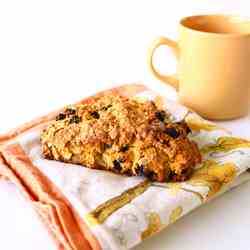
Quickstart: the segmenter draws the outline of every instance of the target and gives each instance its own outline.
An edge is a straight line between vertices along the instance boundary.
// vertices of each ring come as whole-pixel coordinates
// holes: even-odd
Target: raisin
[[[131,169],[127,169],[125,172],[126,175],[128,176],[132,176],[133,175]]]
[[[104,143],[104,150],[109,149],[112,147],[112,144],[108,144]]]
[[[67,116],[63,113],[59,113],[56,118],[56,121],[60,120],[64,120],[66,117]]]
[[[71,124],[73,123],[77,123],[76,124],[81,122],[81,118],[79,116],[75,115],[70,119],[69,123]]]
[[[100,117],[99,113],[96,111],[94,111],[90,113],[91,116],[96,119],[99,119]]]
[[[113,163],[115,172],[119,173],[122,169],[121,164],[119,160],[114,160]]]
[[[144,176],[144,166],[142,165],[137,164],[136,169],[135,167],[135,172],[137,176]]]
[[[176,175],[175,172],[171,171],[170,172],[168,176],[168,181],[174,181],[176,179]]]
[[[192,131],[188,125],[186,125],[185,130],[186,128],[186,132],[187,134],[192,133]]]
[[[167,167],[165,171],[165,181],[169,181],[171,176],[171,172],[170,168]]]
[[[163,110],[161,111],[156,111],[155,113],[155,117],[159,120],[163,122],[166,116],[166,112]]]
[[[127,145],[123,146],[122,146],[119,151],[122,152],[126,152],[129,148],[129,146]]]
[[[105,111],[109,109],[112,105],[110,104],[108,105],[103,107],[102,110],[106,110]]]
[[[76,109],[70,107],[66,109],[65,112],[67,115],[74,115],[76,113]]]
[[[148,179],[155,181],[153,180],[157,180],[157,178],[156,174],[152,171],[148,171],[146,174],[146,177],[150,178]]]
[[[176,122],[176,124],[181,125],[183,126],[187,134],[192,133],[192,131],[185,121],[178,121],[180,122]]]
[[[193,170],[189,168],[185,169],[180,173],[182,174],[178,175],[174,172],[172,170],[169,176],[169,180],[177,182],[181,182],[187,180],[190,176],[192,174]]]
[[[166,128],[164,131],[164,133],[168,135],[173,138],[178,138],[180,134],[175,128]]]

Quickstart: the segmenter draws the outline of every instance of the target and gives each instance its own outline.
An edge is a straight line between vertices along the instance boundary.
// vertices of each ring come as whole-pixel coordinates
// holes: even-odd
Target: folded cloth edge
[[[12,144],[6,145],[7,142],[10,142],[20,135],[33,130],[39,129],[55,118],[56,116],[62,109],[58,109],[57,111],[53,111],[46,115],[39,117],[16,128],[11,130],[5,134],[0,135],[0,179],[7,179],[16,184],[16,185],[24,196],[30,202],[37,214],[56,244],[57,248],[60,250],[78,250],[82,249],[91,250],[101,250],[101,247],[98,241],[78,214],[68,201],[52,182],[35,167],[22,149],[22,147],[18,144]],[[144,85],[138,84],[128,84],[102,91],[94,95],[95,98],[105,94],[114,93],[130,96],[147,89]],[[93,96],[89,96],[76,103],[86,103],[94,100]]]

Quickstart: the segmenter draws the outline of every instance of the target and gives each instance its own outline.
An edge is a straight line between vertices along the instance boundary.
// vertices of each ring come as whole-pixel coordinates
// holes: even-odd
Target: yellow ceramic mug
[[[204,117],[218,120],[236,118],[244,115],[249,111],[250,97],[250,19],[235,16],[215,15],[205,15],[201,16],[193,16],[182,19],[179,26],[179,42],[177,43],[169,39],[162,37],[156,39],[150,47],[148,57],[148,63],[153,74],[160,80],[173,86],[178,92],[178,97],[180,102],[201,114]],[[178,78],[174,76],[163,75],[156,70],[153,64],[153,55],[156,48],[162,45],[166,45],[172,48],[178,60]]]

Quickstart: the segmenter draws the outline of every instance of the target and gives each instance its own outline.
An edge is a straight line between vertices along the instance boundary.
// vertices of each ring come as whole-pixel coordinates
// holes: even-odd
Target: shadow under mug
[[[240,117],[247,114],[249,110],[250,100],[250,18],[245,18],[237,16],[215,15],[202,15],[187,17],[181,20],[179,26],[179,36],[178,43],[167,38],[161,37],[157,38],[151,45],[148,52],[148,64],[153,74],[160,80],[173,86],[178,92],[178,100],[204,117],[209,119],[220,120],[230,119]],[[170,46],[178,61],[178,78],[173,75],[163,75],[154,67],[153,60],[153,56],[156,49],[162,45]]]

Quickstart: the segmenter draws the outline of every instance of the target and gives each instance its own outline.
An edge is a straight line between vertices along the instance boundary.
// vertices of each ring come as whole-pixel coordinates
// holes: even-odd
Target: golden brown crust
[[[117,95],[108,95],[97,98],[93,103],[75,105],[67,107],[64,112],[58,115],[56,121],[43,131],[41,138],[43,153],[46,158],[58,160],[71,163],[80,164],[91,168],[104,169],[112,171],[117,173],[131,175],[143,175],[152,180],[162,181],[173,180],[183,180],[187,178],[195,164],[201,162],[201,157],[196,144],[188,139],[187,135],[190,130],[185,123],[174,123],[170,122],[168,113],[164,110],[159,110],[153,101],[141,101],[124,97]]]

